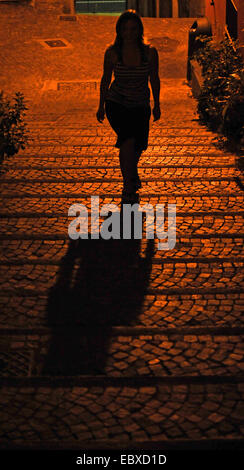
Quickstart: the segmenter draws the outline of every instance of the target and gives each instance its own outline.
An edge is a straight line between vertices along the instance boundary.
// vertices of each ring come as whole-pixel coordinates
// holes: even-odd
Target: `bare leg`
[[[135,159],[135,163],[133,175],[133,179],[134,191],[138,191],[136,190],[140,189],[141,185],[140,177],[139,176],[137,167],[142,151],[143,150],[137,150],[136,153]]]
[[[135,138],[129,138],[121,145],[120,150],[119,159],[120,157],[120,164],[121,172],[123,177],[124,185],[124,189],[128,192],[134,192],[133,182],[133,178],[137,170],[137,156],[135,152]]]
[[[137,167],[139,162],[139,160],[141,156],[142,150],[140,150],[136,152],[136,165],[135,170],[134,177],[138,177],[138,171]]]

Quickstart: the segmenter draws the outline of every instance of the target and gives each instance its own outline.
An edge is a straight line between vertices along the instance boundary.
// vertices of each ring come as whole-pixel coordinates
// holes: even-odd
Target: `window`
[[[76,0],[75,4],[76,8],[76,13],[119,13],[123,12],[126,8],[126,0],[111,1],[99,0],[98,1],[90,0],[86,1],[82,0]]]

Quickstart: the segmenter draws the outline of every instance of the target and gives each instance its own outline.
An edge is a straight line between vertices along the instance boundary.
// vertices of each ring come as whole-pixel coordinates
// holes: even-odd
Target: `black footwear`
[[[124,203],[131,204],[140,202],[139,201],[139,195],[135,192],[129,192],[125,190],[123,190],[122,193],[122,197],[121,202]]]

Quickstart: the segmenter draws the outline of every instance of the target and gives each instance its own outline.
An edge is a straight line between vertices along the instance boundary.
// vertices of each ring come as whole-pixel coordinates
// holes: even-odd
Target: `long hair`
[[[122,48],[123,42],[121,34],[121,30],[123,25],[129,20],[132,20],[136,22],[138,26],[139,31],[138,40],[138,45],[141,51],[142,59],[145,60],[146,58],[144,45],[145,47],[144,36],[144,29],[143,24],[139,15],[135,10],[131,9],[129,9],[122,13],[117,21],[116,26],[116,38],[114,42],[113,46],[118,54],[119,60],[122,60]]]

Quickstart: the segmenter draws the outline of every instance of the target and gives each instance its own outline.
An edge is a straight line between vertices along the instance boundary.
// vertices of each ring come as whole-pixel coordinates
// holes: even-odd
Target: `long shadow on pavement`
[[[105,374],[106,360],[111,339],[112,327],[117,326],[128,326],[134,323],[136,319],[141,313],[144,297],[148,287],[154,249],[154,240],[146,240],[146,248],[143,258],[141,254],[141,239],[115,239],[105,240],[101,238],[97,240],[89,238],[89,239],[70,240],[69,247],[66,254],[63,258],[56,284],[50,289],[47,310],[47,321],[52,333],[49,349],[45,359],[41,375],[70,376],[86,374]]]

